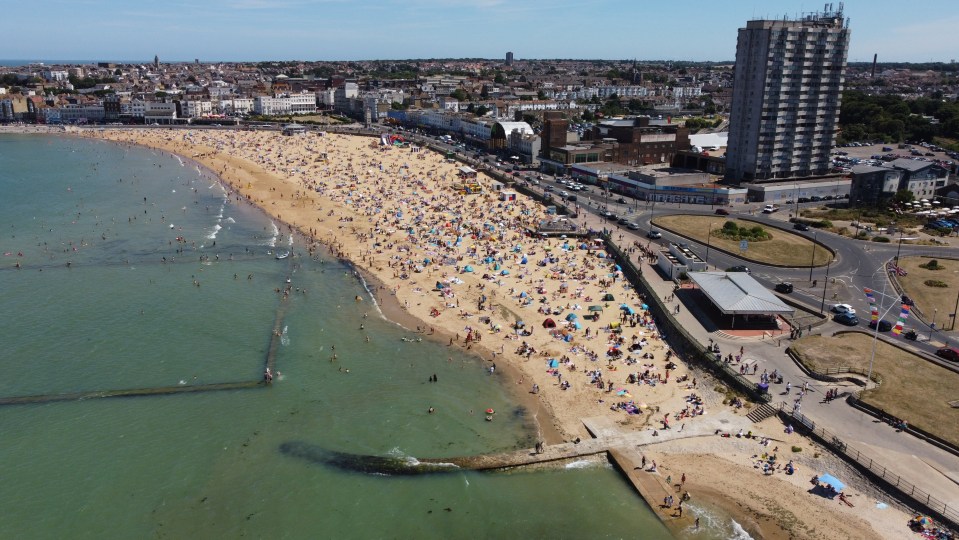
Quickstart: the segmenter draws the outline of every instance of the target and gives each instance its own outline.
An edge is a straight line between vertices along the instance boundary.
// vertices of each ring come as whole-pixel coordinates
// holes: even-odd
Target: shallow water
[[[470,472],[404,477],[361,474],[314,463],[280,452],[283,444],[295,440],[351,454],[433,457],[460,456],[532,445],[533,425],[496,377],[488,375],[481,361],[434,342],[403,342],[411,333],[380,317],[350,267],[331,259],[310,260],[295,241],[293,259],[275,260],[274,251],[288,244],[289,234],[255,209],[234,199],[191,164],[151,150],[62,137],[0,136],[0,307],[3,311],[0,397],[259,380],[278,316],[282,333],[275,361],[279,374],[270,388],[150,397],[99,399],[0,408],[0,459],[2,463],[0,537],[190,537],[539,538],[667,538],[671,537],[622,477],[609,467],[580,463],[562,469],[483,474]],[[496,408],[496,421],[486,423],[479,411]],[[289,278],[292,289],[286,301],[280,293]]]

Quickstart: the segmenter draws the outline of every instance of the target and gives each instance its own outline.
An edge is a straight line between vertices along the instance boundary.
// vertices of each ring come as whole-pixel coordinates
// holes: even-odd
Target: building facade
[[[734,77],[726,171],[727,179],[734,181],[762,181],[824,174],[829,171],[830,157],[838,121],[850,33],[841,10],[817,13],[795,20],[753,20],[739,30]]]

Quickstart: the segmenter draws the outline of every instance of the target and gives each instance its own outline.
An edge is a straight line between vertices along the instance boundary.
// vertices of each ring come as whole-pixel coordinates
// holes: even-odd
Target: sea
[[[213,175],[185,159],[145,148],[63,136],[0,134],[0,371],[0,398],[36,396],[34,404],[0,405],[0,538],[623,538],[668,539],[672,536],[623,477],[604,461],[581,461],[550,468],[483,473],[455,469],[429,474],[394,474],[366,467],[370,455],[406,464],[420,458],[467,456],[533,446],[536,425],[498,376],[490,376],[482,360],[428,340],[382,317],[371,292],[348,264],[324,255],[310,257],[302,240],[256,208],[237,199]],[[151,394],[160,389],[261,381],[268,359],[275,368],[273,383],[237,389]],[[727,519],[690,535],[696,538],[732,538],[736,533]],[[139,397],[97,397],[130,388],[144,390]],[[84,399],[57,401],[46,398],[74,392]],[[485,421],[485,409],[495,409],[494,421]]]

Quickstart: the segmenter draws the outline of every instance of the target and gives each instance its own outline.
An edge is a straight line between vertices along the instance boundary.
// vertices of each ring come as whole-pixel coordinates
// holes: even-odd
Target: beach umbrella
[[[930,517],[926,516],[921,516],[914,521],[923,528],[926,529],[930,528],[934,526],[934,521]]]
[[[574,313],[569,313],[565,318],[565,320],[570,321],[574,320],[578,318],[578,315]]]

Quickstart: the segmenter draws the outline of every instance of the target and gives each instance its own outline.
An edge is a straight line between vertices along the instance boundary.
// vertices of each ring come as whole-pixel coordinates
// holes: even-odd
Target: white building
[[[103,121],[105,114],[103,105],[67,105],[60,108],[60,120],[64,123],[75,123],[98,122]]]
[[[68,79],[69,75],[67,71],[55,70],[48,70],[43,72],[43,77],[46,81],[57,82],[65,81]]]
[[[213,113],[213,109],[212,102],[208,101],[192,100],[185,100],[180,102],[180,113],[183,118],[198,118],[208,116]]]
[[[285,115],[311,114],[316,112],[316,95],[313,93],[305,93],[301,94],[285,94],[273,97],[269,96],[259,96],[254,98],[253,109],[256,114],[270,116]]]
[[[176,104],[172,102],[144,102],[144,122],[148,124],[156,123],[161,124],[165,124],[174,123],[177,118]]]
[[[243,115],[248,114],[254,110],[254,98],[231,98],[229,99],[222,99],[219,103],[219,109],[222,114],[233,115]]]

